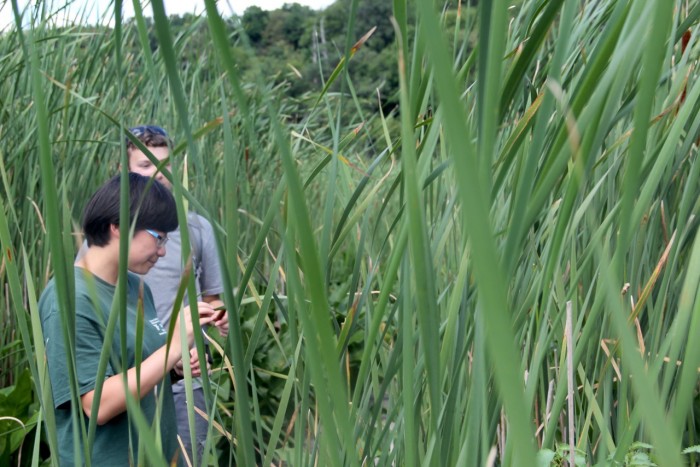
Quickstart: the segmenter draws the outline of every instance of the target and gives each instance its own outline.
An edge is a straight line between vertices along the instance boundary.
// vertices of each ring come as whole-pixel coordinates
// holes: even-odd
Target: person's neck
[[[114,250],[109,245],[102,247],[92,245],[87,251],[79,260],[75,262],[75,265],[88,271],[109,284],[116,285],[118,276],[118,258],[112,250]],[[115,253],[118,255],[118,251]]]

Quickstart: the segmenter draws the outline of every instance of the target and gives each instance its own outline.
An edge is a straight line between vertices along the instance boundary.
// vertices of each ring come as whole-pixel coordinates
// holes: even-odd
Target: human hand
[[[229,327],[228,315],[226,310],[221,310],[217,314],[213,323],[218,329],[222,337],[226,337],[228,333]]]
[[[203,300],[210,304],[214,307],[214,309],[217,313],[212,323],[218,329],[221,336],[226,337],[229,330],[228,315],[226,310],[226,306],[223,301],[219,297],[219,295],[206,295],[208,296],[203,296]]]
[[[200,362],[196,348],[192,348],[190,351],[190,365],[191,373],[192,377],[197,377],[201,376],[202,372]],[[180,376],[184,376],[184,370],[183,359],[179,360],[174,367],[176,374]],[[207,363],[207,372],[208,370],[208,361]]]
[[[181,349],[190,348],[194,339],[194,327],[192,321],[192,312],[189,306],[183,309],[178,316],[178,320],[176,324],[176,329],[174,343],[180,344]],[[209,304],[205,302],[197,302],[197,310],[199,317],[199,325],[202,326],[212,322],[215,318],[216,313],[213,307]],[[181,342],[179,338],[180,334],[179,329],[181,320],[184,320],[185,328],[187,339],[187,343]],[[182,355],[182,350],[180,355]]]

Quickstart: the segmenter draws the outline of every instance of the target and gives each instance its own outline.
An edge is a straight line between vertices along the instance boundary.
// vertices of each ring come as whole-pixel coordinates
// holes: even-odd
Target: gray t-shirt
[[[223,287],[216,245],[212,226],[205,218],[193,212],[189,212],[187,218],[191,249],[193,269],[197,293],[204,295],[217,295],[223,293]],[[166,255],[158,260],[154,267],[143,277],[153,292],[157,315],[166,328],[169,324],[173,306],[184,270],[184,261],[182,257],[182,246],[180,228],[168,234],[169,241],[166,245]],[[182,305],[189,305],[186,293]]]
[[[154,299],[157,315],[167,330],[173,307],[184,271],[184,261],[182,257],[182,246],[181,233],[179,228],[169,233],[165,256],[161,257],[144,277],[145,281],[151,289]],[[192,265],[197,293],[204,295],[217,295],[223,293],[223,287],[216,245],[212,226],[205,218],[193,212],[188,212],[187,221],[190,240],[192,259]],[[174,393],[180,393],[185,391],[184,381],[178,381],[172,385]],[[202,387],[197,377],[193,382],[193,388]],[[182,302],[185,307],[189,304],[186,292]]]

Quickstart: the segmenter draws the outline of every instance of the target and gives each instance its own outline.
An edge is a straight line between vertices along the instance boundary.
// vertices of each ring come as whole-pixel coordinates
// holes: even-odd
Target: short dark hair
[[[135,224],[135,231],[147,229],[157,230],[166,233],[175,230],[178,225],[175,201],[171,192],[159,182],[135,173],[129,173],[129,193],[130,211],[129,220],[130,224]],[[110,225],[120,225],[120,174],[108,181],[95,192],[84,209],[82,225],[88,246],[105,246],[110,241]]]
[[[127,130],[134,135],[145,147],[167,147],[171,150],[174,145],[173,141],[162,127],[154,125],[142,125],[130,128]],[[132,151],[138,149],[134,143],[127,137],[126,139],[127,155],[130,156]]]

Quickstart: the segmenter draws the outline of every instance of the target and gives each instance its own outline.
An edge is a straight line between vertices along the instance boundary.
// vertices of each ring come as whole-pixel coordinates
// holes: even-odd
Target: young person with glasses
[[[213,307],[223,309],[224,304],[220,297],[223,292],[223,286],[213,229],[210,223],[203,217],[193,212],[187,212],[187,221],[192,259],[192,270],[194,274],[197,293],[201,295],[201,300],[208,303]],[[153,125],[144,125],[130,128],[129,132],[134,136],[148,149],[158,162],[158,166],[127,137],[128,171],[153,178],[172,191],[172,185],[159,167],[171,172],[170,154],[174,145],[172,140],[163,128]],[[153,291],[158,316],[167,328],[173,310],[173,306],[184,270],[184,261],[182,257],[182,243],[179,227],[169,234],[168,254],[157,263],[143,278]],[[190,459],[192,459],[192,452],[184,380],[173,385],[175,399],[178,431]],[[208,428],[208,421],[195,412],[195,440],[197,444],[197,458],[201,461]],[[203,391],[200,381],[193,381],[194,392],[194,406],[208,414]],[[228,316],[223,310],[212,323],[225,336],[228,331]],[[201,375],[200,363],[196,355],[196,349],[192,349],[191,363],[193,376]],[[182,376],[182,366],[181,361],[174,370]],[[186,296],[183,303],[187,303]]]
[[[71,343],[65,342],[61,312],[58,308],[54,278],[50,281],[40,298],[39,307],[54,405],[59,451],[56,455],[60,465],[84,465],[84,459],[75,459],[74,434],[81,432],[79,422],[73,418],[69,377],[68,355],[73,355],[82,414],[86,427],[92,418],[97,424],[94,442],[88,455],[93,465],[137,465],[139,457],[139,432],[127,407],[127,394],[131,394],[138,403],[149,427],[158,426],[163,455],[167,462],[182,462],[175,431],[174,403],[169,373],[193,343],[193,327],[189,307],[182,310],[177,319],[185,322],[187,341],[181,341],[181,332],[174,332],[168,349],[166,344],[167,332],[157,317],[151,290],[137,274],[146,275],[166,253],[167,234],[177,227],[174,196],[163,185],[132,172],[129,176],[129,227],[133,228],[127,259],[126,306],[126,319],[116,318],[116,328],[111,337],[110,355],[104,376],[98,372],[100,356],[107,337],[107,328],[117,288],[120,263],[120,176],[114,177],[97,190],[84,209],[82,225],[87,241],[87,251],[74,263],[75,299],[72,320],[74,324],[74,337]],[[212,322],[216,313],[209,303],[201,302],[197,306],[201,324]],[[98,378],[103,380],[96,413],[92,412]],[[82,435],[80,455],[85,455]]]

